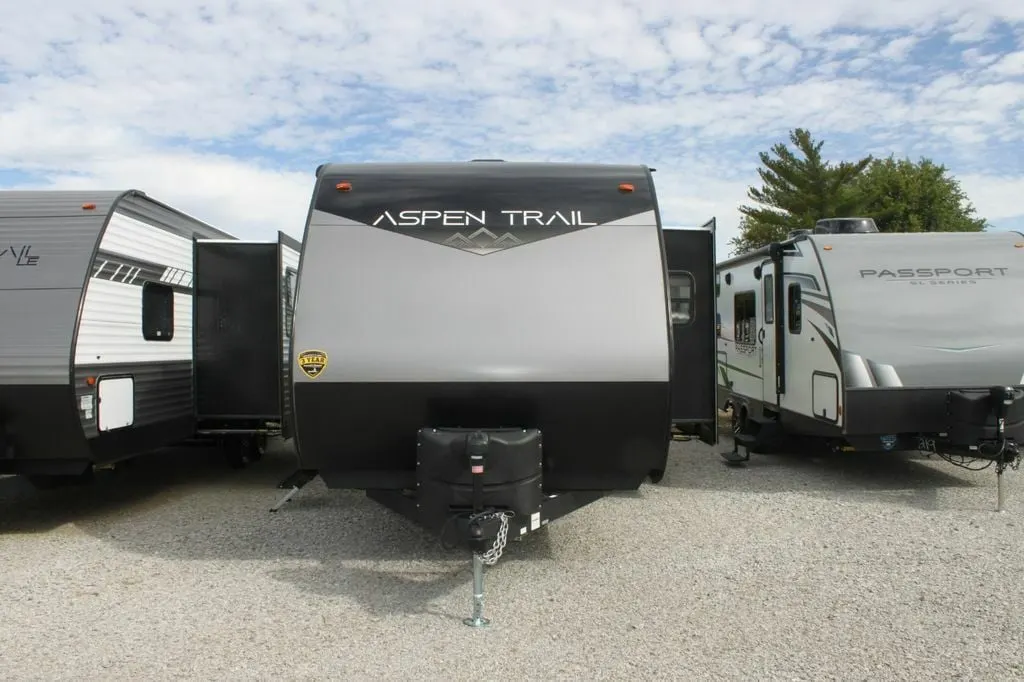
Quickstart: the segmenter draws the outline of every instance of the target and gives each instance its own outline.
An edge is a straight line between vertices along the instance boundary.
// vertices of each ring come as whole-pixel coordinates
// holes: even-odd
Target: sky
[[[825,143],[822,154],[832,162],[872,155],[931,159],[946,166],[993,229],[1024,229],[1024,4],[1019,0],[649,0],[643,2],[562,0],[551,5],[460,0],[348,2],[190,0],[0,2],[0,188],[137,189],[243,238],[272,239],[278,229],[300,238],[318,165],[325,162],[470,160],[474,158],[640,163],[652,166],[664,223],[696,226],[716,217],[719,260],[727,256],[750,185],[757,185],[758,155],[802,126]]]

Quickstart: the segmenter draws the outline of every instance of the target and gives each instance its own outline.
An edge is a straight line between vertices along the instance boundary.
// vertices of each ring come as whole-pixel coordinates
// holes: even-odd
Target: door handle
[[[765,336],[765,330],[763,327],[759,329],[758,336],[758,341],[763,344],[763,343]]]

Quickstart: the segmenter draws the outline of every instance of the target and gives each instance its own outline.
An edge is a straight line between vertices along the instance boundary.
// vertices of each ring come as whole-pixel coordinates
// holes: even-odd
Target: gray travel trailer
[[[280,435],[290,407],[290,389],[287,370],[290,358],[289,346],[300,245],[297,240],[279,231],[276,241],[267,242],[217,239],[196,239],[194,250],[194,291],[193,302],[195,377],[194,384],[197,439],[220,442],[236,466],[261,458],[268,437]]]
[[[135,190],[119,191],[0,191],[0,473],[26,475],[40,485],[90,474],[94,465],[105,465],[191,437],[194,433],[192,319],[193,238],[233,239],[230,235]]]
[[[718,344],[718,402],[723,409],[731,409],[738,448],[726,458],[740,460],[793,438],[855,451],[919,450],[945,457],[998,460],[1000,474],[1006,462],[1017,462],[1017,448],[1024,440],[1024,336],[1020,331],[1024,312],[1024,236],[1016,232],[880,233],[870,217],[821,221],[815,229],[717,264],[718,308],[722,321]]]
[[[716,310],[714,305],[707,305],[703,293],[715,291],[715,267],[714,263],[716,220],[712,219],[700,227],[664,226],[665,262],[670,292],[670,311],[673,334],[673,356],[681,360],[673,363],[671,422],[678,433],[698,436],[703,442],[713,445],[718,443],[718,414],[715,404],[707,401],[701,393],[693,390],[694,384],[708,386],[710,391],[717,391],[716,366]],[[711,260],[693,258],[693,252],[702,254],[711,253]]]
[[[672,368],[689,358],[674,357],[663,234],[651,170],[646,166],[480,161],[476,162],[327,165],[319,167],[302,245],[292,348],[294,438],[301,470],[282,485],[296,491],[317,473],[329,488],[359,490],[440,535],[472,548],[477,578],[483,561],[496,561],[507,537],[524,536],[612,491],[635,490],[648,478],[656,482],[664,475],[672,428]],[[714,410],[714,385],[697,377],[679,390],[692,392],[695,415],[705,416]],[[697,239],[682,266],[694,272],[714,266],[711,241]],[[679,333],[713,337],[713,319],[704,316]],[[714,293],[707,287],[694,289],[694,307],[711,310]],[[471,624],[482,624],[477,610]]]

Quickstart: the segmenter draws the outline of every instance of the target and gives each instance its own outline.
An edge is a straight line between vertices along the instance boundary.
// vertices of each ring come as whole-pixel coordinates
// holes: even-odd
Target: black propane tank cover
[[[517,522],[526,522],[542,508],[543,496],[541,487],[542,459],[537,454],[540,444],[540,432],[535,429],[509,428],[502,429],[439,428],[420,430],[419,464],[416,469],[417,485],[417,502],[420,512],[431,525],[442,523],[456,510],[471,510],[473,506],[474,475],[469,465],[470,450],[486,442],[487,466],[479,477],[483,480],[482,501],[484,508],[503,509],[514,512]]]

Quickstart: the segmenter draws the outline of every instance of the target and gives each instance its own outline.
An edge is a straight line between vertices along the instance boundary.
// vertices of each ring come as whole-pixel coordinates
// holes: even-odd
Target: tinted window
[[[174,304],[173,289],[165,284],[154,282],[147,282],[143,285],[142,296],[142,331],[144,339],[148,341],[169,341],[173,339],[174,325]]]

